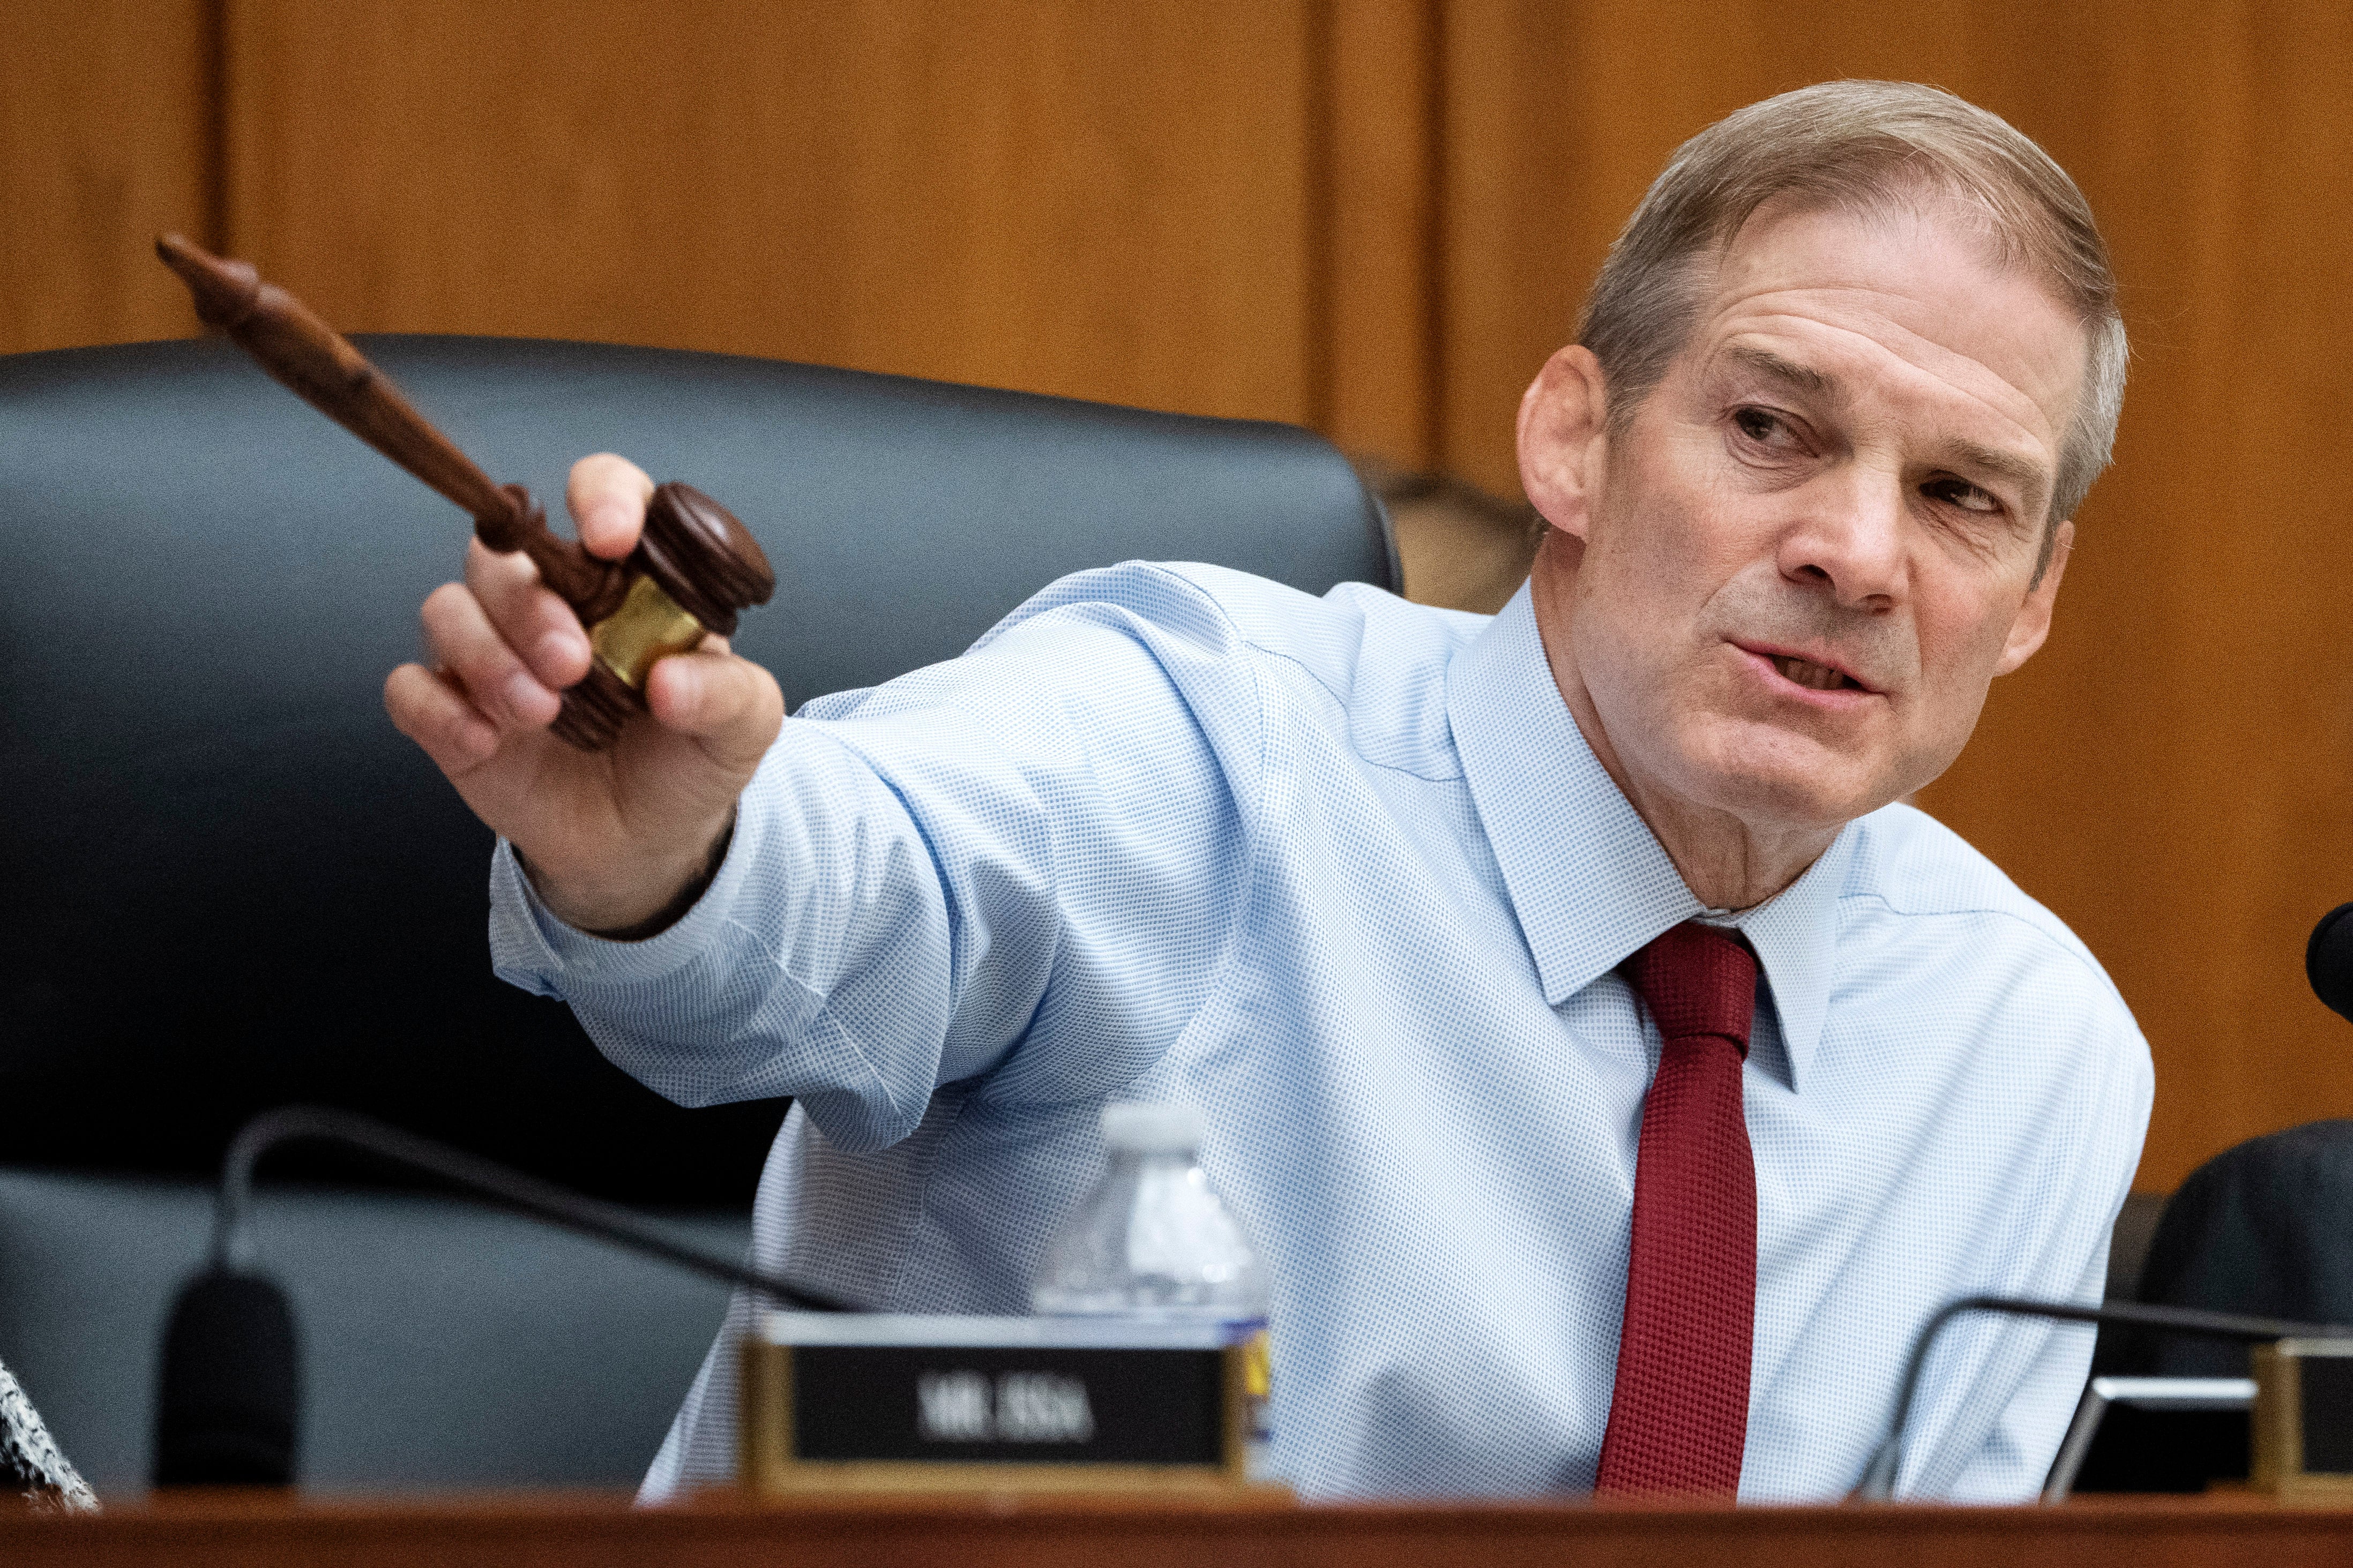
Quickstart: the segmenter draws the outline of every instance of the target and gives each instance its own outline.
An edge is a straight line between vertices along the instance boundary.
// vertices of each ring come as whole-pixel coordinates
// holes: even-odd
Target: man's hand
[[[610,751],[583,753],[549,733],[564,689],[589,669],[588,637],[572,609],[543,585],[526,556],[492,553],[477,540],[470,547],[464,583],[444,584],[426,599],[421,615],[433,668],[404,664],[387,678],[384,697],[393,721],[438,763],[477,815],[521,852],[542,900],[566,922],[588,931],[643,936],[700,884],[732,824],[736,800],[782,726],[783,700],[775,679],[712,636],[698,650],[657,661],[643,688],[652,716],[631,719]],[[601,558],[620,559],[636,546],[653,483],[641,468],[607,453],[582,459],[570,473],[566,500],[586,549]]]

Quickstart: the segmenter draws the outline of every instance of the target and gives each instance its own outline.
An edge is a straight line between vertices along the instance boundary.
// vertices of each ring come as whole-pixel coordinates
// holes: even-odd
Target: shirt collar
[[[1595,756],[1562,698],[1546,659],[1527,586],[1524,586],[1478,638],[1455,656],[1448,671],[1448,714],[1467,783],[1550,1004],[1556,1007],[1670,927],[1707,912],[1681,878],[1663,848]],[[1853,836],[1852,826],[1784,892],[1733,920],[1755,950],[1767,981],[1796,1088],[1803,1084],[1824,1023],[1835,955],[1837,902]]]

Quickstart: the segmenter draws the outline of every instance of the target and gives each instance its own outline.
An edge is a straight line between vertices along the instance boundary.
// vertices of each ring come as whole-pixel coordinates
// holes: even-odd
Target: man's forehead
[[[2080,322],[2037,279],[2000,257],[1977,220],[1946,202],[1880,210],[1807,209],[1778,213],[1767,207],[1746,225],[1718,262],[1702,314],[1701,347],[1712,349],[1735,337],[1767,340],[1799,364],[1873,345],[2000,405],[2004,391],[2032,402],[2053,436],[2065,426],[2083,382],[2087,338]],[[1799,337],[1810,352],[1788,353],[1786,338],[1805,324],[1820,330]]]
[[[2086,335],[2071,312],[2032,278],[1996,258],[1971,225],[1930,215],[1804,211],[1751,220],[1715,268],[1690,349],[1702,365],[1735,364],[1811,395],[1893,395],[1935,405],[1962,426],[1954,435],[2000,453],[2039,447],[2046,466],[2055,459],[2083,383]]]

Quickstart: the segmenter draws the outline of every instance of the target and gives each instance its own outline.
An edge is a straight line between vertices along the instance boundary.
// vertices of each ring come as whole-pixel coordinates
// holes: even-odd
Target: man
[[[758,1260],[840,1295],[901,1310],[1018,1311],[1045,1241],[1101,1166],[1096,1114],[1106,1099],[1186,1099],[1207,1112],[1206,1163],[1274,1265],[1278,1466],[1307,1494],[1731,1491],[1754,1499],[1826,1498],[1851,1487],[1888,1421],[1900,1362],[1924,1317],[1962,1292],[2094,1298],[2147,1115],[2151,1069],[2129,1014],[2082,944],[1953,836],[1894,800],[1940,773],[1968,736],[1989,684],[2042,643],[2083,494],[2106,458],[2122,390],[2123,339],[2101,241],[2064,173],[2000,121],[1930,89],[1840,82],[1744,110],[1682,149],[1611,253],[1579,332],[1529,388],[1518,431],[1525,489],[1551,526],[1525,589],[1491,622],[1345,585],[1319,600],[1211,567],[1127,565],[1052,585],[957,660],[782,717],[775,681],[716,645],[656,667],[650,710],[608,758],[573,754],[543,730],[589,656],[580,626],[519,560],[482,552],[424,606],[437,670],[406,666],[387,684],[389,708],[503,839],[493,869],[492,948],[501,975],[569,1001],[612,1059],[681,1102],[796,1095],[757,1198]],[[1901,1490],[1985,1500],[2031,1495],[2054,1450],[2090,1352],[2084,1331],[1973,1319],[1943,1340],[1915,1409]],[[738,1306],[648,1481],[649,1494],[728,1472]],[[616,557],[634,542],[646,476],[611,456],[580,464],[568,499],[590,549]]]

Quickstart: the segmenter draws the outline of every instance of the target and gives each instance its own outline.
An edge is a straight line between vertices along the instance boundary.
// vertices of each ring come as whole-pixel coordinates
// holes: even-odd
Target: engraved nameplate
[[[1263,1397],[1264,1331],[1257,1323],[1145,1323],[1119,1320],[771,1313],[747,1339],[744,1363],[741,1479],[755,1490],[803,1490],[814,1486],[1095,1486],[1235,1485],[1247,1479],[1249,1447]]]

